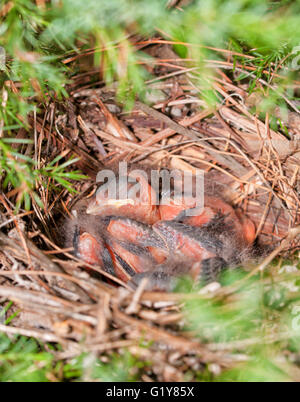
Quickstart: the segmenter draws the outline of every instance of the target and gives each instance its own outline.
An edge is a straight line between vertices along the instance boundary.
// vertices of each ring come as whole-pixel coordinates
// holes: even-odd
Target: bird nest
[[[195,174],[199,170],[204,171],[209,182],[218,185],[227,201],[244,212],[255,224],[257,237],[261,244],[269,246],[284,255],[292,253],[299,248],[299,241],[290,229],[299,226],[300,158],[299,135],[299,114],[291,110],[285,123],[292,141],[282,132],[270,128],[268,114],[264,121],[250,111],[260,100],[248,94],[244,85],[238,86],[216,66],[213,84],[215,94],[220,100],[218,107],[210,107],[199,99],[192,73],[182,65],[168,45],[158,45],[151,50],[151,55],[158,60],[167,52],[169,61],[158,65],[152,72],[157,78],[149,81],[144,102],[137,101],[129,112],[116,99],[116,89],[97,82],[97,71],[90,71],[76,75],[68,88],[69,96],[67,101],[51,103],[31,119],[32,128],[37,134],[37,157],[40,164],[53,160],[58,154],[67,157],[76,154],[80,159],[75,166],[90,178],[73,184],[78,193],[75,197],[66,190],[58,192],[40,188],[40,194],[45,206],[44,210],[34,203],[32,214],[20,213],[16,219],[2,212],[0,290],[0,299],[15,301],[14,308],[21,310],[10,326],[0,325],[1,331],[26,335],[63,345],[63,351],[57,352],[59,357],[69,358],[85,351],[104,356],[125,348],[143,360],[151,360],[153,366],[141,377],[146,381],[151,378],[170,381],[182,381],[186,372],[199,369],[203,363],[217,363],[223,367],[230,367],[235,361],[227,351],[203,344],[191,333],[182,331],[185,321],[181,308],[189,294],[154,292],[146,291],[143,281],[135,291],[97,266],[91,266],[73,255],[71,249],[65,249],[61,242],[63,223],[76,201],[93,194],[97,172],[125,160],[130,166],[141,165],[150,169],[177,169]],[[87,266],[102,275],[102,279],[96,278],[86,271]],[[154,342],[147,348],[141,347],[140,338]],[[220,297],[227,292],[217,287],[212,293]],[[211,297],[211,288],[202,293],[199,297]],[[5,201],[9,212],[12,199],[9,194]]]

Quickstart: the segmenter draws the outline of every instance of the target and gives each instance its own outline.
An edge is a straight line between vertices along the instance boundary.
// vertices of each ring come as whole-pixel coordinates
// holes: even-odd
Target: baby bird
[[[93,198],[90,202],[87,209],[87,214],[99,216],[125,216],[146,223],[151,224],[155,222],[159,219],[159,212],[157,207],[158,203],[158,196],[143,175],[139,175],[136,171],[131,171],[127,177],[119,177],[116,183],[111,183],[111,187],[114,184],[115,190],[114,198],[108,196],[106,189],[107,190],[110,183],[106,184],[105,187],[100,187]]]
[[[179,200],[172,198],[162,205],[158,205],[158,196],[145,178],[129,172],[128,179],[135,179],[138,184],[138,197],[137,189],[133,183],[129,183],[129,190],[126,197],[119,198],[122,187],[121,185],[114,198],[110,198],[100,191],[89,200],[83,200],[76,204],[72,211],[73,219],[67,223],[68,245],[72,245],[77,256],[89,264],[98,265],[107,272],[118,277],[132,286],[136,286],[144,276],[149,278],[148,289],[167,290],[171,288],[175,277],[184,274],[189,274],[195,279],[201,278],[208,282],[216,280],[220,272],[226,267],[236,265],[249,255],[255,239],[255,227],[252,221],[233,208],[219,196],[205,195],[203,208],[197,207],[195,198]]]
[[[90,265],[98,265],[107,272],[113,275],[116,274],[113,262],[108,248],[102,235],[105,229],[105,222],[99,217],[88,215],[86,212],[89,203],[88,199],[84,199],[76,203],[71,212],[72,216],[73,217],[66,220],[64,230],[65,235],[64,242],[67,247],[72,247],[74,251],[75,256],[83,260]]]

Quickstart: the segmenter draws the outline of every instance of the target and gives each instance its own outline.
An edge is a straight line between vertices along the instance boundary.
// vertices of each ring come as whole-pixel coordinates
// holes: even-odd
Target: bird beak
[[[116,209],[121,207],[125,205],[135,205],[134,200],[132,199],[111,199],[106,201],[102,201],[100,205],[97,201],[95,201],[91,202],[87,208],[86,213],[92,215],[101,215],[101,213],[106,210],[105,209],[109,207],[116,208]]]

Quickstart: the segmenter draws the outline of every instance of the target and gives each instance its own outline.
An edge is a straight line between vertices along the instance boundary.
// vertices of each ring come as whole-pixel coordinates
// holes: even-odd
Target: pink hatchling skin
[[[145,277],[149,278],[148,288],[164,290],[172,288],[173,278],[183,274],[189,274],[195,278],[201,277],[207,281],[217,280],[218,275],[225,267],[236,265],[251,254],[255,237],[255,227],[252,221],[223,200],[218,196],[204,196],[204,208],[195,215],[191,216],[188,212],[196,206],[193,200],[179,204],[171,200],[167,205],[157,205],[157,196],[147,181],[140,180],[141,194],[140,203],[135,200],[126,200],[120,203],[115,200],[102,200],[95,196],[88,200],[80,201],[73,209],[74,219],[68,221],[68,245],[72,245],[77,256],[88,264],[100,266],[104,270],[135,286]]]

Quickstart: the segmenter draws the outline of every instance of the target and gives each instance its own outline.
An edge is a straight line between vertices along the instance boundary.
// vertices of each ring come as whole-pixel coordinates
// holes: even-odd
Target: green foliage
[[[241,364],[235,368],[226,372],[218,377],[218,381],[226,382],[285,382],[290,381],[289,376],[275,364],[270,361],[270,360],[259,357],[254,359],[247,363]]]
[[[135,52],[128,40],[129,33],[134,33],[151,35],[157,29],[168,34],[174,40],[184,41],[193,45],[190,49],[180,45],[179,54],[188,56],[188,52],[195,57],[196,65],[206,53],[202,46],[227,47],[230,42],[243,49],[255,49],[254,53],[257,57],[258,70],[256,75],[261,74],[261,68],[266,68],[276,60],[281,60],[293,47],[298,45],[300,34],[299,16],[300,2],[295,0],[287,7],[277,8],[281,2],[273,4],[266,0],[240,0],[222,1],[218,0],[194,1],[183,12],[166,8],[166,1],[156,0],[151,1],[113,0],[108,2],[104,0],[64,0],[59,3],[52,1],[45,9],[38,7],[33,0],[16,0],[6,14],[1,26],[0,45],[5,48],[8,58],[6,74],[7,78],[22,82],[21,91],[27,98],[36,92],[32,87],[32,80],[36,80],[40,89],[40,97],[53,93],[57,96],[65,95],[64,87],[67,77],[67,70],[61,59],[68,52],[79,52],[96,44],[100,52],[95,58],[96,63],[103,62],[106,67],[104,78],[109,82],[116,80],[121,87],[121,93],[125,99],[125,86],[134,94],[139,93],[143,86],[145,71],[141,68],[137,68],[137,62],[141,56],[140,52]]]
[[[18,210],[23,201],[26,209],[30,208],[32,199],[42,207],[42,203],[35,189],[38,181],[38,183],[46,188],[49,184],[47,179],[51,179],[54,184],[56,181],[71,192],[75,192],[69,180],[77,180],[87,178],[77,170],[69,172],[64,169],[78,161],[78,158],[73,158],[59,165],[57,164],[62,158],[59,156],[45,166],[37,169],[35,161],[29,157],[24,155],[8,145],[12,143],[16,144],[20,142],[24,144],[33,142],[30,140],[20,140],[9,138],[5,138],[0,141],[0,171],[7,173],[6,174],[2,184],[4,189],[10,184],[19,189],[17,198],[16,209]],[[50,187],[55,189],[55,185]]]
[[[263,278],[258,277],[247,279],[242,272],[227,272],[222,279],[222,283],[233,290],[227,297],[201,298],[195,294],[195,298],[190,298],[185,304],[185,316],[187,320],[186,330],[191,331],[199,337],[203,343],[214,344],[216,348],[229,351],[239,356],[243,354],[246,358],[243,363],[239,363],[233,368],[225,371],[213,379],[220,381],[284,381],[291,380],[293,358],[289,359],[288,356],[299,353],[300,304],[298,271],[295,265],[289,265],[285,263],[272,281],[268,275]],[[184,280],[181,290],[191,291]],[[283,358],[283,349],[287,357]]]
[[[51,369],[53,359],[52,355],[44,350],[37,341],[31,338],[23,337],[14,337],[11,339],[4,334],[0,334],[0,382],[13,381],[25,381],[36,382],[47,381],[47,374]]]
[[[13,382],[17,381],[36,382],[61,381],[79,381],[92,380],[104,382],[115,381],[136,381],[138,378],[139,370],[147,365],[145,362],[139,361],[126,350],[122,355],[114,354],[107,358],[105,363],[89,354],[85,353],[68,361],[60,360],[55,358],[55,354],[59,348],[50,344],[44,344],[32,338],[20,336],[9,337],[0,333],[0,382]]]
[[[118,381],[127,382],[131,382],[139,380],[140,369],[148,365],[147,364],[139,360],[126,350],[121,354],[114,353],[111,356],[109,364],[100,361],[102,360],[96,359],[92,367],[91,374],[92,379],[104,382]]]

